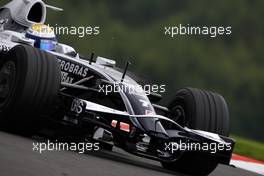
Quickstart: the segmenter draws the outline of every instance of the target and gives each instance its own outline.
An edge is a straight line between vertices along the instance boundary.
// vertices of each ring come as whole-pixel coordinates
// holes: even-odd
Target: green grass
[[[264,143],[257,142],[252,140],[241,138],[236,136],[232,136],[230,137],[236,140],[236,142],[234,152],[235,154],[239,154],[240,155],[245,156],[258,160],[264,161]]]

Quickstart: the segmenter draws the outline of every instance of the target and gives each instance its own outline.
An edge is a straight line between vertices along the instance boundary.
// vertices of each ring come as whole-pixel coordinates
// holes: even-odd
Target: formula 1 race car
[[[39,130],[39,124],[44,120],[51,121],[78,129],[82,135],[91,140],[100,141],[106,149],[111,150],[113,145],[128,152],[143,157],[160,161],[163,167],[170,170],[195,175],[207,175],[213,171],[219,163],[228,165],[230,161],[235,142],[228,137],[229,133],[229,114],[226,102],[222,96],[213,92],[191,88],[185,88],[177,91],[175,96],[166,107],[156,104],[162,99],[160,94],[151,92],[147,93],[133,76],[127,72],[129,63],[124,69],[116,68],[115,61],[101,57],[94,59],[93,55],[88,59],[81,57],[72,47],[58,42],[52,29],[44,25],[47,8],[58,11],[63,9],[47,5],[40,0],[14,0],[0,9],[0,125],[2,129],[18,131],[22,133],[29,133]],[[130,91],[136,87],[138,91]],[[112,90],[105,93],[106,88]]]

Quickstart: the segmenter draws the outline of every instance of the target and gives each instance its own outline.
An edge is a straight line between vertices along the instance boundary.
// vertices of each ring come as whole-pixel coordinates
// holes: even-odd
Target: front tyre
[[[219,94],[203,90],[192,88],[186,88],[178,91],[174,99],[170,102],[168,107],[170,111],[169,119],[170,118],[182,126],[185,126],[192,129],[196,129],[216,133],[225,136],[229,136],[229,114],[227,105],[223,97]],[[182,157],[178,160],[172,163],[162,162],[162,166],[167,169],[176,171],[192,175],[208,175],[217,167],[218,163],[210,160],[210,159],[195,153],[184,153]]]
[[[52,55],[48,53],[29,46],[20,45],[13,48],[7,53],[3,55],[0,61],[0,126],[6,130],[13,130],[20,133],[26,133],[36,127],[36,123],[39,119],[39,115],[44,112],[48,112],[51,108],[55,99],[56,99],[60,89],[60,79],[61,75],[59,65],[57,59]]]

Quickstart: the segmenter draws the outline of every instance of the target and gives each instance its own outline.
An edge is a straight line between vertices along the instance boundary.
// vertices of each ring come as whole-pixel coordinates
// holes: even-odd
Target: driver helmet
[[[34,47],[38,48],[42,50],[49,51],[55,50],[56,46],[58,42],[56,38],[55,34],[52,28],[46,25],[42,24],[34,24],[28,29],[26,33],[26,37],[34,40],[35,41],[34,46]]]

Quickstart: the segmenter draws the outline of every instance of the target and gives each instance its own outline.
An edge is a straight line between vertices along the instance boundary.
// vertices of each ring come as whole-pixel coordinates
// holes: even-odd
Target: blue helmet
[[[58,42],[57,40],[54,32],[53,29],[46,25],[42,24],[34,24],[36,25],[32,25],[32,27],[28,29],[26,33],[26,37],[34,40],[35,42],[34,46],[42,50],[49,51],[55,50],[56,46]]]

